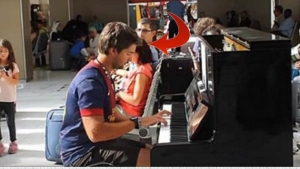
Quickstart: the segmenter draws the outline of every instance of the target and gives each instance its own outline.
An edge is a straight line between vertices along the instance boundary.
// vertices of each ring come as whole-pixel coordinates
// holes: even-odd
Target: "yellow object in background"
[[[136,23],[139,23],[141,19],[141,14],[140,5],[137,4],[136,7]],[[136,24],[136,26],[137,26],[137,25]]]

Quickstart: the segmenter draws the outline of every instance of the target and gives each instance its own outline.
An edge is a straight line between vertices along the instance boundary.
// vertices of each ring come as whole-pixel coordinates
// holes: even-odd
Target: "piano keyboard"
[[[167,110],[172,112],[172,116],[170,116],[166,117],[166,121],[168,122],[168,126],[161,125],[158,139],[158,143],[171,143],[182,142],[186,142],[188,141],[187,128],[187,121],[185,111],[185,107],[184,103],[172,103],[174,104],[169,104],[163,105],[163,110]]]

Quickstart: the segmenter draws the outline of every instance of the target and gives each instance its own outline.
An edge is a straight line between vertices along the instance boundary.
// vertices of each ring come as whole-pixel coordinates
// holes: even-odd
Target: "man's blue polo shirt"
[[[88,137],[83,126],[82,120],[81,116],[90,116],[95,114],[104,115],[105,120],[111,115],[110,102],[110,98],[107,85],[103,74],[99,70],[97,66],[94,62],[90,62],[87,66],[82,69],[76,76],[71,83],[68,92],[66,102],[66,108],[62,127],[60,135],[61,137],[61,156],[64,166],[68,166],[78,159],[82,157],[90,151],[96,144],[91,142]]]

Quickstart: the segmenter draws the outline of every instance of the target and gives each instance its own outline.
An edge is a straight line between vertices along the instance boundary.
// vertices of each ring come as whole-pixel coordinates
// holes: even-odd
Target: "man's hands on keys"
[[[164,118],[164,117],[169,116],[172,114],[172,113],[166,110],[162,110],[160,111],[156,114],[150,117],[145,117],[141,119],[141,125],[147,127],[154,125],[160,122],[160,123],[164,123],[162,124],[167,125],[167,121]]]

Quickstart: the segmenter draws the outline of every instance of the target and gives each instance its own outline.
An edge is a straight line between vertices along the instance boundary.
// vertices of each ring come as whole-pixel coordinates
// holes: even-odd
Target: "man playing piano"
[[[141,117],[124,117],[116,108],[114,87],[110,77],[110,71],[119,67],[125,64],[135,52],[136,48],[140,40],[136,32],[125,24],[120,22],[110,22],[103,30],[98,41],[99,49],[99,53],[98,57],[83,68],[75,77],[71,83],[67,95],[64,119],[60,134],[61,138],[61,158],[64,166],[71,166],[76,167],[87,166],[91,167],[96,166],[150,166],[150,148],[143,143],[128,140],[121,137],[135,128],[137,129],[142,126],[146,127],[160,122],[166,124],[166,120],[162,117],[171,113],[167,111],[161,111],[151,117],[139,118]]]

